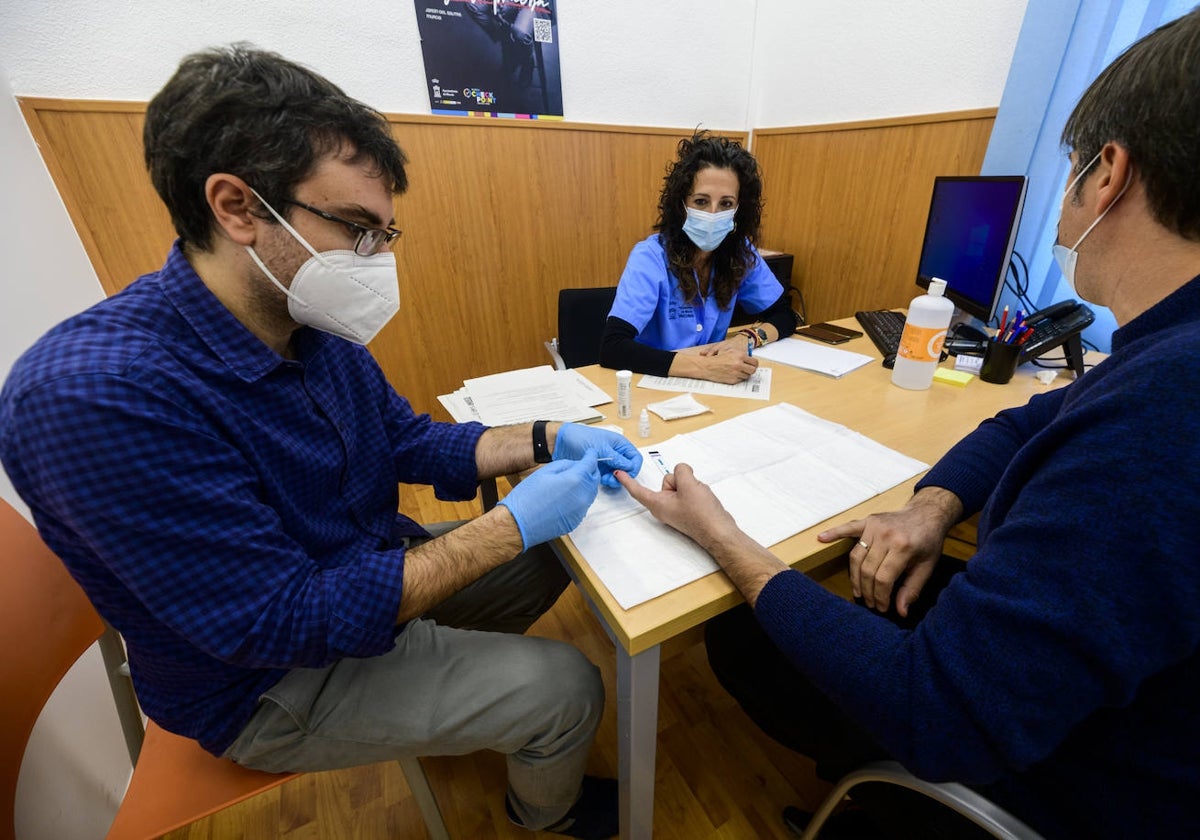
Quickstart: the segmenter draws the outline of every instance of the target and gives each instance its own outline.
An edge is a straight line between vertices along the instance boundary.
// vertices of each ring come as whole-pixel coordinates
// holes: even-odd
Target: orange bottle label
[[[939,361],[947,331],[946,328],[939,329],[915,326],[911,324],[905,324],[898,350],[898,356],[920,362]]]

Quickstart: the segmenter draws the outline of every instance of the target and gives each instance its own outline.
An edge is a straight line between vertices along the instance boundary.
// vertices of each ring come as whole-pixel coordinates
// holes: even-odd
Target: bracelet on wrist
[[[755,348],[762,347],[762,342],[758,333],[755,329],[749,328],[743,328],[737,333],[744,336],[754,343]]]
[[[532,439],[534,462],[538,464],[551,463],[552,457],[548,444],[546,428],[549,421],[543,420],[538,420],[533,423],[532,430]]]

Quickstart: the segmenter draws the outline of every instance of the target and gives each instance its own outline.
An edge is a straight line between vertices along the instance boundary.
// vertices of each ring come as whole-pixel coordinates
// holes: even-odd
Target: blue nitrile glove
[[[615,489],[620,486],[612,472],[621,469],[635,477],[641,468],[643,457],[634,444],[621,435],[605,430],[578,423],[563,423],[558,430],[553,456],[554,461],[580,459],[586,451],[593,451],[598,459],[611,459],[598,462],[602,484]]]
[[[598,493],[600,477],[595,454],[588,452],[578,460],[563,460],[544,465],[517,484],[499,503],[508,508],[517,524],[526,550],[533,546],[570,532],[579,525]]]

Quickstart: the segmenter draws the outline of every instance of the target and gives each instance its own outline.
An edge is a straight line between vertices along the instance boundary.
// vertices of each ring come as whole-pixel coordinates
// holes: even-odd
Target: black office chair
[[[867,783],[884,783],[901,786],[935,800],[966,818],[1000,840],[1042,840],[1041,835],[1012,815],[974,790],[958,783],[932,783],[918,778],[896,761],[879,761],[869,763],[843,777],[818,808],[802,835],[801,840],[817,840],[821,829],[836,807],[856,785]]]
[[[545,344],[559,369],[574,368],[598,363],[601,339],[608,313],[615,298],[616,286],[610,287],[560,289],[558,303],[558,336]]]

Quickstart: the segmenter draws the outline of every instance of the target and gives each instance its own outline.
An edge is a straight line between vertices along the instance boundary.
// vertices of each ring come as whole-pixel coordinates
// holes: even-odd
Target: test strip
[[[670,474],[670,470],[666,465],[662,458],[661,454],[656,450],[649,450],[648,454],[658,467],[664,476]]]

